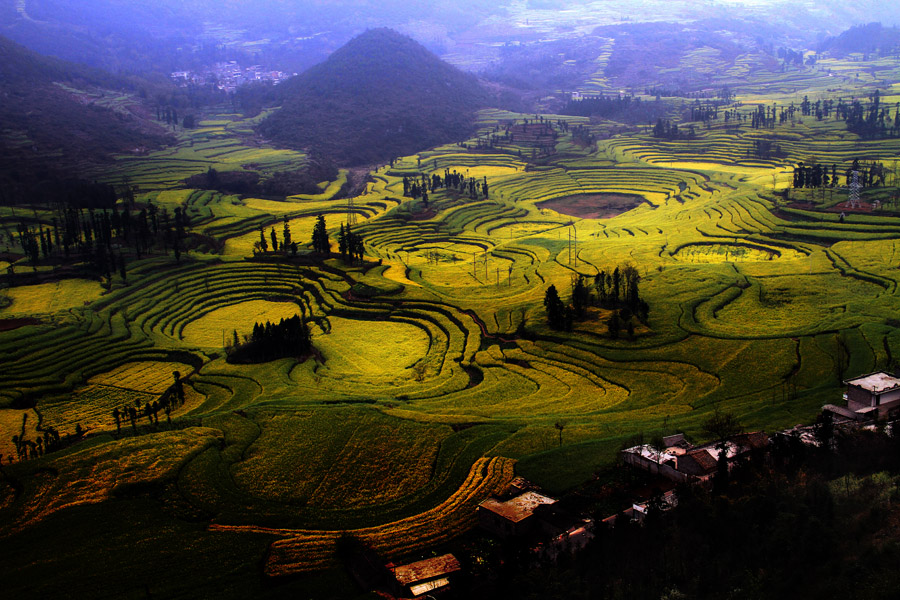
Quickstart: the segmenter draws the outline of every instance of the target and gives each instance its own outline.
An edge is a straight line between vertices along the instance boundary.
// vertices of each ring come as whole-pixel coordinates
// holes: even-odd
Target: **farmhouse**
[[[900,411],[900,379],[884,372],[875,372],[844,381],[847,388],[844,397],[847,405],[845,409],[831,405],[827,405],[823,408],[836,414],[857,420],[877,419],[892,416]]]
[[[721,452],[718,442],[695,447],[686,441],[682,435],[668,437],[663,439],[665,449],[658,449],[646,444],[636,446],[622,450],[621,454],[624,464],[662,476],[677,483],[690,482],[703,482],[709,480],[716,471]],[[765,449],[769,443],[769,436],[762,432],[753,432],[733,436],[725,445],[726,456],[729,460]]]
[[[528,491],[503,502],[495,498],[490,498],[479,504],[477,511],[479,523],[483,528],[501,537],[516,537],[526,535],[534,531],[537,521],[535,514],[538,507],[555,504],[556,500],[534,491]]]
[[[404,597],[421,598],[433,592],[440,591],[445,591],[449,588],[452,577],[461,571],[460,563],[452,553],[400,566],[387,565],[395,579],[399,594]]]

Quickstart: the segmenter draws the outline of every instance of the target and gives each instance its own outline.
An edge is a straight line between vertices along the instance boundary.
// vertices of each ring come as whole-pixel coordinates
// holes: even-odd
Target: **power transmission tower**
[[[348,225],[356,225],[357,221],[357,216],[355,210],[355,206],[354,199],[352,196],[347,199],[347,221]]]
[[[850,208],[858,208],[860,205],[860,191],[862,186],[859,181],[859,171],[852,171],[852,179],[849,188],[849,204]]]

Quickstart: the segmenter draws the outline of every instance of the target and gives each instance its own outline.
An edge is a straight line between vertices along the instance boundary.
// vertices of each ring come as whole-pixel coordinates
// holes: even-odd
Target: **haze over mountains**
[[[833,0],[799,2],[784,0],[689,2],[685,0],[595,1],[551,0],[501,0],[493,4],[472,0],[408,2],[401,0],[370,1],[364,0],[270,0],[259,2],[196,0],[79,0],[0,0],[0,33],[39,52],[117,72],[167,72],[199,65],[205,61],[232,59],[256,61],[296,73],[308,68],[366,29],[387,26],[409,35],[452,63],[480,71],[497,58],[497,45],[511,41],[534,42],[560,35],[575,37],[598,26],[655,21],[683,22],[713,18],[747,18],[794,27],[814,41],[816,36],[836,35],[850,26],[877,20],[889,25],[900,23],[900,4],[867,0],[850,3]]]

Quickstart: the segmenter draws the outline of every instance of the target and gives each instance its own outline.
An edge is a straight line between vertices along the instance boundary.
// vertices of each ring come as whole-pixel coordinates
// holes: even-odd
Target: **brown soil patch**
[[[599,194],[584,194],[568,196],[553,199],[537,204],[541,208],[547,208],[566,215],[580,218],[595,219],[611,218],[633,209],[647,201],[644,197],[637,195],[613,193],[603,193]]]

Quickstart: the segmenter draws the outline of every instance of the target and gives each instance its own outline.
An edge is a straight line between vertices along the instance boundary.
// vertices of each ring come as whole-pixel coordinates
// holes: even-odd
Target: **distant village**
[[[170,76],[174,83],[180,87],[186,87],[190,85],[215,85],[217,89],[221,90],[227,93],[232,93],[240,86],[254,82],[270,82],[276,85],[297,74],[274,70],[268,70],[260,65],[243,67],[235,61],[216,62],[212,67],[201,71],[173,71]]]

